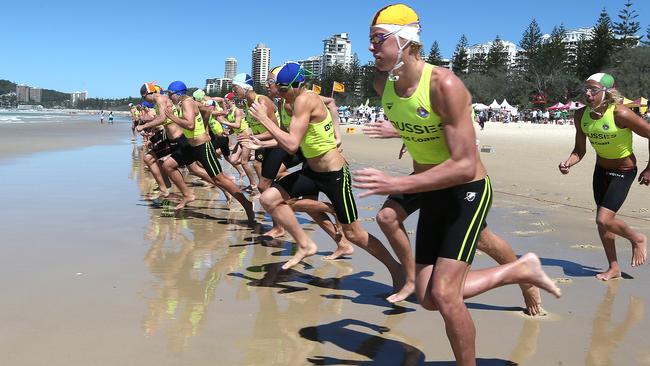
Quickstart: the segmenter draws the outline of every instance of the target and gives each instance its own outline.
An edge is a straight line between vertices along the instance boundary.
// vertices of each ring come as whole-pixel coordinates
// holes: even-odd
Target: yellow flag
[[[334,81],[333,86],[333,91],[336,92],[345,92],[345,88],[344,84]]]
[[[313,84],[312,89],[316,94],[320,94],[321,92],[321,87],[319,85]]]

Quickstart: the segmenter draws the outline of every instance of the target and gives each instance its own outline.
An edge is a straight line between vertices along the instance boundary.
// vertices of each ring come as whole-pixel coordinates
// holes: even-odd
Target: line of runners
[[[425,63],[420,56],[420,24],[418,14],[407,5],[397,4],[379,9],[370,26],[370,47],[377,71],[373,87],[380,96],[388,120],[367,125],[364,132],[372,138],[401,138],[413,160],[413,174],[396,178],[371,167],[355,172],[355,182],[340,148],[338,112],[333,100],[318,95],[305,87],[309,73],[296,62],[288,62],[269,71],[266,96],[255,93],[251,76],[243,73],[233,78],[233,91],[222,98],[206,96],[200,89],[190,96],[184,83],[176,81],[163,90],[152,82],[141,85],[142,107],[132,107],[133,131],[142,133],[152,146],[143,159],[160,188],[160,196],[169,197],[172,182],[181,193],[175,209],[181,209],[195,199],[178,169],[185,164],[191,173],[222,190],[244,207],[249,224],[255,220],[251,201],[223,170],[217,158],[219,154],[240,173],[240,186],[244,176],[250,181],[246,191],[259,193],[259,201],[272,218],[274,226],[265,234],[274,238],[288,232],[297,244],[295,255],[281,267],[287,270],[317,252],[317,246],[297,222],[295,212],[305,212],[336,242],[337,249],[325,259],[335,259],[354,253],[353,244],[367,251],[384,265],[392,277],[394,292],[386,300],[398,303],[414,293],[424,308],[441,312],[456,360],[461,365],[475,365],[475,327],[463,300],[503,285],[519,284],[529,315],[541,313],[540,288],[559,298],[560,290],[544,272],[537,254],[527,253],[518,258],[508,243],[488,229],[486,218],[493,198],[490,179],[476,147],[470,93],[452,71]],[[647,250],[645,237],[614,217],[637,171],[620,175],[615,171],[637,169],[629,137],[611,138],[613,130],[626,129],[650,138],[650,126],[641,124],[628,110],[608,98],[615,90],[609,76],[592,76],[587,82],[588,108],[576,114],[576,147],[569,159],[558,166],[564,174],[583,157],[586,136],[597,150],[598,185],[594,183],[595,197],[599,208],[597,222],[611,268],[598,278],[609,279],[620,275],[613,240],[614,234],[627,238],[633,245],[633,266],[644,264]],[[375,237],[361,227],[352,186],[365,190],[360,196],[389,195],[376,218],[397,258]],[[477,247],[500,265],[482,270],[470,270]],[[403,222],[410,214],[419,211],[414,255]],[[650,168],[646,168],[639,177],[639,183],[650,184]],[[329,202],[318,201],[319,192],[327,196]],[[302,164],[301,168],[289,173],[289,169]],[[248,163],[253,156],[253,170]]]

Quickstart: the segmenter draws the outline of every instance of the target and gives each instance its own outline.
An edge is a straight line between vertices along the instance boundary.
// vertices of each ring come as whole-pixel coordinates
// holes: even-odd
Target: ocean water
[[[65,110],[28,110],[6,109],[0,109],[0,124],[14,124],[51,122],[55,123],[57,122],[76,121],[94,119],[100,120],[97,112],[91,111]],[[115,121],[122,120],[126,120],[125,116],[117,114],[115,116]],[[104,119],[108,121],[108,116],[106,112]]]

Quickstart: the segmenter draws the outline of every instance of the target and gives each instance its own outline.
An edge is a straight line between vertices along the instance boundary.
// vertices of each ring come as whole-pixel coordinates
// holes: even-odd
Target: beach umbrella
[[[547,108],[547,110],[552,111],[559,110],[564,108],[564,104],[560,102],[558,102],[552,106]]]
[[[490,107],[484,104],[480,103],[476,103],[472,105],[473,109],[480,111],[485,110],[490,108]]]
[[[584,104],[580,103],[582,102],[575,101],[571,101],[570,104],[569,110],[576,110],[584,107]]]

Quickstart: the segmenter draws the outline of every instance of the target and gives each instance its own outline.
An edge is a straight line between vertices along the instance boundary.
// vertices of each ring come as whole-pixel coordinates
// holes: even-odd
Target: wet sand
[[[18,135],[0,125],[0,175],[3,183],[2,244],[0,287],[4,290],[0,307],[0,364],[7,365],[216,365],[307,365],[312,364],[453,365],[453,358],[439,314],[422,310],[412,301],[392,306],[382,299],[390,292],[388,272],[360,248],[350,259],[331,262],[320,260],[335,247],[315,225],[301,215],[300,219],[319,245],[319,253],[291,271],[279,272],[279,266],[292,256],[291,240],[260,241],[255,233],[239,224],[246,216],[234,205],[229,211],[217,190],[193,187],[199,198],[187,209],[169,218],[165,208],[154,208],[142,197],[153,189],[153,182],[141,165],[139,147],[130,143],[130,124],[107,125],[68,130],[79,135],[70,146],[46,137],[65,130],[60,126],[39,128],[43,135],[34,153],[26,155]],[[592,277],[607,264],[595,228],[590,186],[594,157],[590,147],[586,159],[567,176],[561,176],[556,165],[569,154],[573,143],[572,126],[490,125],[477,133],[481,145],[493,145],[494,152],[481,154],[495,186],[494,203],[487,222],[495,232],[509,241],[517,253],[538,252],[547,273],[559,283],[564,295],[559,301],[542,294],[547,316],[533,319],[523,314],[519,287],[503,287],[466,301],[476,323],[478,365],[505,365],[508,361],[526,365],[650,365],[650,357],[645,338],[649,324],[644,313],[648,300],[649,267],[630,268],[631,247],[619,239],[618,252],[623,271],[633,278],[601,283]],[[406,175],[410,170],[408,156],[397,162],[398,141],[372,141],[359,134],[344,135],[344,151],[354,169],[370,165]],[[648,236],[647,188],[634,185],[621,212],[628,223]],[[356,201],[364,227],[386,242],[373,219],[384,198],[374,197]],[[636,150],[640,168],[647,162],[647,145],[637,143]],[[477,255],[474,267],[483,268],[495,264],[486,255]],[[413,233],[417,214],[404,224]],[[270,221],[260,213],[260,219],[267,227]]]

